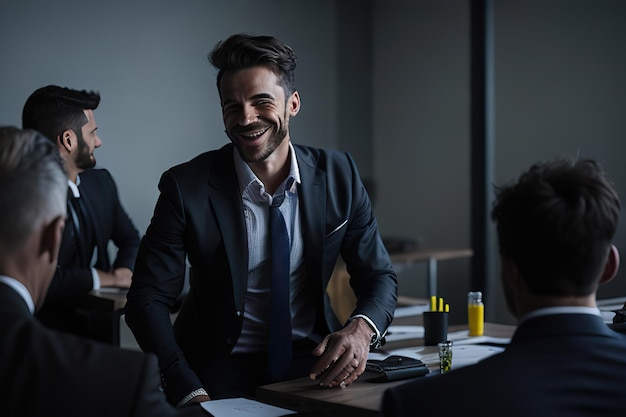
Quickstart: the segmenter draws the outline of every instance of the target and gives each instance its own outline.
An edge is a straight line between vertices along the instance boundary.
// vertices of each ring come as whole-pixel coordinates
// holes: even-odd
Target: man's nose
[[[245,126],[255,123],[258,119],[258,115],[255,108],[252,106],[247,106],[243,108],[243,109],[239,122],[240,125]]]

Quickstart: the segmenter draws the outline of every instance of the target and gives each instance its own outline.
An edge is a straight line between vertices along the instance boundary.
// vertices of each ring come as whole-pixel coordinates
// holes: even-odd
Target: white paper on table
[[[250,399],[242,398],[233,398],[229,399],[211,400],[200,403],[203,408],[215,417],[239,417],[243,415],[259,417],[278,417],[298,413],[295,411],[274,406]]]
[[[462,331],[453,333],[451,337],[450,333],[448,339],[453,341],[457,345],[493,344],[502,345],[508,345],[511,339],[503,337],[496,337],[484,335],[480,336],[474,336],[470,337],[467,330]]]
[[[495,346],[477,345],[453,345],[452,350],[452,369],[458,368],[474,364],[488,357],[501,352],[504,351],[504,348]]]
[[[393,325],[388,328],[387,334],[384,336],[387,342],[397,341],[416,338],[423,338],[424,334],[424,326],[393,326]]]

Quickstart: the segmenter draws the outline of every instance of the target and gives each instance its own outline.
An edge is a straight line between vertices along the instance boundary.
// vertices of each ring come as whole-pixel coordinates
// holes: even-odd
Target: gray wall
[[[470,245],[469,132],[469,1],[449,0],[439,2],[390,0],[375,3],[374,24],[374,156],[375,176],[380,186],[379,215],[383,232],[423,237],[425,244],[436,246],[466,246]],[[565,154],[596,158],[603,162],[620,195],[626,196],[626,165],[622,163],[625,148],[626,126],[623,102],[626,95],[626,57],[622,50],[626,44],[626,2],[619,0],[494,0],[495,41],[495,177],[495,184],[510,182],[534,162]],[[463,307],[470,277],[467,261],[447,261],[440,264],[440,293],[458,306],[452,318],[456,321],[464,321]],[[609,298],[626,296],[626,268],[622,268],[616,280],[600,289],[600,297]],[[400,288],[418,294],[422,291],[421,271],[413,269],[400,272]],[[502,302],[499,284],[495,296],[487,306],[489,317],[501,322],[513,322]],[[616,239],[617,248],[626,251],[624,225],[623,221]]]
[[[625,206],[626,202],[626,165],[623,161],[626,154],[626,119],[624,115],[624,101],[626,97],[626,56],[623,49],[626,44],[626,2],[619,0],[527,0],[523,2],[511,0],[495,1],[496,51],[496,181],[501,183],[518,176],[521,171],[536,161],[563,154],[595,158],[603,163]],[[600,299],[626,296],[626,264],[617,276],[619,277],[599,290]],[[626,253],[626,219],[622,210],[622,221],[615,242],[622,253]]]
[[[463,247],[470,246],[469,109],[469,1],[463,0],[426,1],[422,0],[267,0],[262,2],[247,0],[113,0],[106,2],[91,0],[2,0],[0,34],[0,124],[20,125],[21,105],[35,88],[51,83],[101,91],[102,103],[96,114],[103,145],[96,153],[99,166],[109,168],[117,180],[123,202],[142,233],[146,230],[158,193],[156,186],[162,170],[226,143],[214,81],[216,73],[205,57],[216,42],[237,31],[276,35],[291,44],[299,57],[297,80],[303,108],[291,125],[294,142],[348,150],[356,157],[362,176],[375,180],[377,214],[383,235],[420,238],[428,246]],[[620,163],[626,126],[622,114],[626,67],[624,54],[626,2],[619,0],[496,0],[496,183],[510,181],[533,162],[566,152],[601,158],[623,196],[626,166]],[[452,322],[465,321],[465,295],[469,288],[470,260],[456,260],[439,263],[439,293],[452,304]],[[399,269],[401,293],[424,295],[424,265]],[[511,321],[504,307],[495,301],[486,307],[497,321]],[[625,284],[613,283],[601,293],[605,298],[626,295]],[[617,245],[626,250],[621,229]]]
[[[227,144],[215,84],[215,71],[208,61],[207,54],[217,42],[236,32],[272,34],[287,41],[298,54],[297,84],[302,98],[302,111],[291,124],[293,142],[335,147],[337,126],[336,108],[337,98],[334,6],[331,0],[296,2],[285,0],[263,1],[231,0],[227,2],[218,0],[113,0],[109,1],[81,0],[2,0],[0,7],[3,22],[0,26],[0,77],[2,88],[0,99],[0,124],[21,125],[21,108],[28,95],[38,87],[53,84],[100,91],[103,100],[95,115],[103,145],[95,154],[100,167],[110,169],[117,181],[123,202],[142,234],[147,228],[158,193],[157,184],[162,171],[199,153]]]
[[[379,186],[377,208],[383,235],[421,237],[425,246],[444,247],[470,247],[469,72],[469,2],[462,0],[430,1],[392,1],[375,2],[374,23],[374,156],[375,175]],[[466,299],[470,278],[470,259],[440,261],[438,269],[439,280],[438,293],[451,304],[451,321],[463,321],[466,316]],[[425,296],[424,265],[399,270],[399,288],[402,293]]]

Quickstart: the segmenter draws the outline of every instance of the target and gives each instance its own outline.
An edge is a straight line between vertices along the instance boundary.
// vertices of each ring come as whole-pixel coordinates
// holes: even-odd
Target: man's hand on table
[[[325,337],[323,341],[311,352],[320,358],[311,370],[310,376],[311,380],[320,380],[319,385],[325,387],[339,387],[344,388],[356,380],[364,372],[368,356],[370,343],[373,332],[365,320],[361,318],[355,318],[346,327]]]

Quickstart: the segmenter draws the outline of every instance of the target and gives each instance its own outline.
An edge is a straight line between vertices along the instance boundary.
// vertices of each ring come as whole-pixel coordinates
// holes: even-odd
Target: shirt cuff
[[[101,288],[100,279],[96,269],[95,268],[91,268],[92,273],[93,285],[93,290],[97,290]]]
[[[381,342],[381,333],[377,327],[371,319],[365,315],[361,314],[358,314],[351,317],[350,316],[349,322],[357,318],[362,318],[366,321],[369,326],[375,333],[375,337],[372,337],[371,345],[375,346],[379,346]]]

